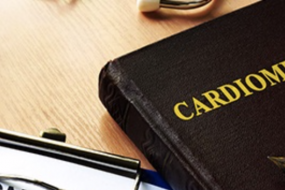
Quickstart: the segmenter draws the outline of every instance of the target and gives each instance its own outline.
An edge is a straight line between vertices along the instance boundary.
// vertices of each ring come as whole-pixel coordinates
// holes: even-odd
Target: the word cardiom
[[[176,104],[173,109],[175,114],[179,119],[187,121],[193,119],[193,118],[227,105],[237,101],[244,97],[247,97],[253,95],[257,92],[264,91],[270,86],[274,86],[285,81],[285,60],[283,62],[273,65],[270,70],[263,69],[255,73],[248,74],[245,78],[240,78],[235,80],[231,83],[223,85],[219,87],[214,90],[210,90],[201,94],[202,97],[199,99],[195,97],[190,98],[188,101],[183,101]]]

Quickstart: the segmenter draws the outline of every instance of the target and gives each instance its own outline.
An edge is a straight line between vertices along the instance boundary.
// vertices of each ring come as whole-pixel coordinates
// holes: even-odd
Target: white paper
[[[65,161],[45,156],[40,155],[17,150],[0,146],[0,175],[13,175],[22,176],[43,181],[65,190],[82,190],[80,189],[89,190],[133,190],[135,181],[130,178],[114,174],[91,168],[70,162]],[[164,189],[145,183],[141,183],[139,190],[162,190]],[[2,185],[3,190],[8,190],[8,187],[3,184]]]

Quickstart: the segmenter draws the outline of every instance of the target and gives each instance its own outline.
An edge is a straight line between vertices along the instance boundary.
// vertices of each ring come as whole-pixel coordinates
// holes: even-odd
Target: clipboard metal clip
[[[99,151],[87,149],[71,145],[64,143],[66,139],[66,135],[57,129],[52,128],[41,132],[40,136],[44,138],[42,138],[29,136],[24,134],[17,133],[2,129],[0,129],[0,148],[3,147],[36,154],[53,158],[77,164],[88,167],[122,176],[133,179],[134,181],[134,185],[133,190],[138,190],[140,182],[141,174],[140,161],[135,159],[130,158]],[[15,178],[21,181],[29,178],[21,177]],[[15,180],[14,174],[10,180]],[[34,182],[30,180],[31,184]],[[1,181],[1,175],[0,178]]]

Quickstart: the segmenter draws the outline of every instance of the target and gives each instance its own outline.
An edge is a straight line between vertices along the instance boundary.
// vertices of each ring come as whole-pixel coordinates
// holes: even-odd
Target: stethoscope
[[[140,11],[145,12],[150,12],[158,10],[161,7],[165,8],[184,9],[192,9],[196,8],[201,7],[211,2],[213,0],[137,0],[137,6]]]

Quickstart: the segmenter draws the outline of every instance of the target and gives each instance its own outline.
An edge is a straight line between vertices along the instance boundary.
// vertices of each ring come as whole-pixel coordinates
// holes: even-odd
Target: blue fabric
[[[171,188],[165,181],[157,172],[149,170],[141,169],[141,181],[146,182],[159,187],[164,188],[168,190],[171,190]]]

